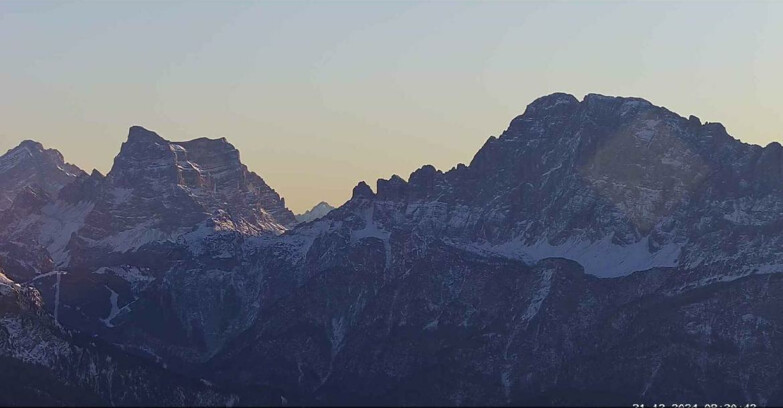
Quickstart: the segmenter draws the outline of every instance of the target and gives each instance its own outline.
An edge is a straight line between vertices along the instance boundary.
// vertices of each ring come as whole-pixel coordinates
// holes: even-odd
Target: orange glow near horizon
[[[783,116],[781,109],[783,58],[783,3],[767,2],[601,2],[429,3],[165,2],[49,3],[0,2],[0,37],[14,40],[0,42],[0,154],[29,138],[61,151],[66,159],[89,172],[93,167],[106,174],[131,125],[141,125],[173,141],[205,137],[225,137],[240,150],[243,162],[276,189],[294,212],[301,212],[324,200],[336,206],[347,200],[360,179],[373,186],[376,179],[397,173],[404,178],[426,163],[445,171],[459,163],[467,163],[489,136],[498,135],[536,97],[560,91],[582,98],[585,93],[641,97],[684,116],[697,115],[702,121],[721,122],[735,138],[760,145],[782,140]]]

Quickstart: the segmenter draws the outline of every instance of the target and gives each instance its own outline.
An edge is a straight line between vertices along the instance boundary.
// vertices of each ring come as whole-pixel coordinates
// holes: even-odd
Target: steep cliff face
[[[115,196],[114,205],[108,209],[124,213],[133,210],[159,220],[149,227],[168,232],[183,227],[191,227],[219,209],[230,214],[243,233],[251,235],[266,232],[280,233],[295,222],[293,214],[286,208],[283,199],[256,174],[248,171],[247,167],[240,162],[238,151],[223,138],[215,140],[203,138],[181,143],[168,142],[155,133],[137,126],[131,128],[129,135],[106,178]]]
[[[269,232],[279,233],[295,221],[291,212],[285,208],[284,201],[254,173],[249,172],[239,159],[239,152],[224,139],[212,140],[203,138],[187,142],[175,143],[164,140],[154,132],[136,126],[131,128],[127,141],[123,145],[111,170],[95,192],[96,207],[87,222],[94,221],[86,237],[125,250],[138,247],[146,242],[167,239],[172,240],[220,210],[227,212],[241,232],[250,235]],[[84,198],[84,194],[76,193],[71,201]],[[82,183],[89,185],[95,182],[83,178]]]
[[[378,181],[376,191],[359,182],[350,201],[320,218],[285,229],[293,219],[276,194],[239,163],[237,151],[221,139],[173,143],[135,127],[109,174],[82,176],[54,196],[40,189],[26,188],[0,217],[0,233],[10,249],[0,255],[10,279],[35,288],[53,322],[108,343],[141,361],[165,364],[168,372],[214,384],[214,391],[230,389],[240,403],[519,405],[628,405],[641,402],[732,401],[774,405],[783,403],[781,343],[783,277],[783,150],[777,142],[763,148],[732,139],[722,126],[680,116],[640,99],[554,94],[536,100],[498,137],[489,139],[470,163],[443,173],[426,165],[405,180],[398,176]]]
[[[18,245],[9,230],[11,225],[27,219],[33,214],[39,212],[62,188],[85,174],[81,169],[64,161],[63,157],[57,150],[44,148],[40,143],[27,140],[0,157],[0,268],[5,268],[12,277],[22,279],[33,271],[50,272],[54,266],[46,250],[39,245]]]
[[[0,361],[3,390],[0,400],[4,405],[135,405],[141,404],[166,405],[190,405],[209,406],[231,404],[239,398],[235,395],[218,391],[202,382],[173,374],[162,367],[139,359],[89,336],[72,333],[62,327],[43,311],[41,298],[37,290],[23,286],[9,279],[0,270]]]
[[[257,318],[251,328],[226,345],[206,367],[212,381],[248,387],[275,384],[288,401],[307,404],[588,405],[627,405],[635,401],[728,400],[751,401],[774,405],[783,402],[783,390],[774,378],[783,365],[775,350],[783,345],[776,331],[783,325],[783,316],[776,311],[782,300],[780,274],[753,274],[740,278],[703,279],[677,267],[657,268],[618,278],[604,279],[586,274],[578,262],[554,257],[530,264],[396,225],[390,229],[375,199],[359,186],[352,200],[326,217],[264,244],[253,257],[266,273]]]
[[[589,95],[581,102],[569,95],[557,94],[536,100],[499,138],[490,138],[471,163],[443,173],[428,165],[413,173],[407,182],[398,176],[378,181],[376,193],[360,182],[349,202],[315,222],[305,224],[274,240],[260,242],[251,257],[265,273],[257,318],[251,328],[226,346],[208,365],[219,381],[235,384],[277,384],[287,399],[305,403],[462,404],[630,404],[636,401],[663,401],[733,399],[774,404],[782,402],[783,391],[771,375],[783,368],[776,352],[781,340],[775,333],[783,322],[778,312],[781,263],[781,179],[774,176],[781,166],[777,143],[764,148],[744,144],[728,136],[722,126],[683,118],[640,99]]]
[[[63,157],[57,150],[44,148],[41,144],[27,139],[0,157],[0,211],[10,208],[16,196],[22,191],[30,187],[35,187],[51,195],[56,195],[60,189],[85,173],[76,166],[65,162]]]
[[[174,143],[140,127],[132,127],[111,171],[105,176],[97,172],[81,176],[53,196],[40,189],[29,188],[18,195],[13,206],[0,214],[0,263],[15,280],[38,287],[45,301],[45,308],[66,326],[88,333],[98,333],[115,342],[121,339],[140,354],[149,355],[146,350],[186,361],[199,360],[209,355],[250,318],[256,289],[244,282],[257,280],[249,269],[244,279],[221,271],[213,274],[203,269],[213,264],[230,270],[242,264],[242,255],[231,246],[253,237],[279,234],[295,223],[294,217],[276,192],[240,162],[237,150],[224,139],[215,140],[205,139]],[[139,320],[138,325],[123,325],[128,317]],[[232,302],[235,307],[229,311],[219,311],[220,307]],[[222,287],[214,287],[220,279],[226,281]]]
[[[76,263],[93,263],[100,254],[131,252],[146,244],[156,242],[173,242],[209,219],[229,219],[232,228],[245,235],[280,233],[296,221],[277,193],[239,161],[239,152],[223,139],[217,140],[201,139],[176,144],[166,141],[156,134],[140,127],[132,127],[112,169],[106,177],[95,171],[90,175],[83,174],[75,181],[54,193],[40,187],[21,197],[16,209],[3,213],[1,234],[5,241],[21,243],[7,251],[20,250],[20,246],[32,251],[39,247],[45,248],[55,266],[64,268],[70,265],[74,257],[82,257]],[[24,272],[31,277],[43,271],[32,265]],[[37,196],[35,206],[27,202]]]
[[[499,138],[491,137],[467,166],[461,165],[444,174],[427,165],[412,174],[407,182],[398,176],[378,181],[376,206],[385,208],[384,225],[407,224],[421,233],[443,236],[491,251],[532,261],[559,255],[579,262],[588,273],[604,277],[620,276],[653,267],[732,268],[746,272],[778,267],[781,263],[780,234],[770,234],[780,226],[783,209],[780,145],[775,142],[764,148],[743,143],[730,137],[720,124],[701,124],[697,118],[684,118],[641,99],[589,95],[581,102],[571,95],[555,94],[535,100]]]

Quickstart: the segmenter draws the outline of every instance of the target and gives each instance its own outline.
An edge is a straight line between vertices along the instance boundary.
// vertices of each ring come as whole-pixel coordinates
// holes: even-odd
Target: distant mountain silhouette
[[[311,209],[304,212],[304,213],[296,215],[296,218],[299,223],[309,222],[321,218],[327,214],[335,208],[327,203],[322,201],[317,204]]]

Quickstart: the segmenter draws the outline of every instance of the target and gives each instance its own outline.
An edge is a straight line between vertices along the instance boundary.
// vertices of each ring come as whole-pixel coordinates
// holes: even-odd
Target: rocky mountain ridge
[[[50,195],[54,195],[64,186],[85,173],[76,166],[65,162],[61,153],[53,149],[45,149],[40,143],[26,139],[16,147],[10,150],[0,157],[0,211],[10,208],[16,196],[27,187],[33,185],[37,186]]]
[[[107,177],[94,173],[66,186],[56,198],[32,187],[18,197],[19,204],[0,214],[4,244],[13,248],[2,253],[10,279],[36,287],[56,324],[91,335],[141,360],[165,364],[172,373],[205,381],[236,396],[239,403],[474,405],[626,405],[641,401],[744,401],[763,405],[783,402],[783,390],[775,380],[783,369],[780,302],[783,172],[780,144],[757,147],[731,138],[722,126],[680,116],[641,99],[588,95],[581,101],[568,94],[553,94],[534,101],[499,137],[490,137],[471,162],[444,173],[426,165],[409,176],[378,180],[375,193],[365,182],[358,183],[349,202],[318,219],[270,235],[242,225],[263,226],[264,215],[246,216],[244,197],[253,196],[252,177],[231,166],[235,154],[220,141],[172,143],[136,128]],[[59,247],[45,239],[46,219],[71,220],[85,212],[84,221],[63,247],[67,262],[45,261]],[[177,233],[176,238],[156,236],[105,253],[106,228],[124,232],[151,220],[153,224],[138,229]],[[148,203],[157,195],[165,195],[161,205]],[[233,197],[225,206],[211,197]]]
[[[125,345],[145,356],[171,353],[183,361],[199,360],[221,345],[234,329],[223,328],[206,342],[195,323],[179,313],[200,312],[189,303],[205,300],[192,297],[191,286],[172,287],[167,274],[191,274],[190,269],[201,266],[201,259],[223,265],[239,262],[229,246],[254,237],[279,234],[295,223],[293,215],[276,192],[241,163],[237,150],[224,139],[203,139],[173,143],[141,127],[132,127],[111,171],[105,176],[96,171],[89,175],[82,175],[53,196],[31,185],[19,195],[10,209],[0,214],[0,264],[12,279],[38,288],[44,300],[44,306],[56,321],[80,332],[101,335],[108,341]],[[186,346],[179,346],[166,331],[169,318],[178,322],[181,317],[186,328],[176,334]],[[245,321],[252,306],[252,296],[243,296],[243,313],[232,312],[230,319]],[[198,278],[215,293],[217,279],[203,275]],[[141,328],[124,324],[125,318],[137,316],[144,321]],[[230,289],[245,292],[242,280],[231,278]],[[236,296],[212,293],[212,295],[236,300]],[[207,309],[219,307],[206,302],[203,306]],[[149,337],[163,336],[158,344]],[[180,291],[185,291],[184,296],[172,299]]]
[[[251,172],[240,162],[237,150],[224,139],[213,140],[204,138],[182,143],[168,142],[153,132],[134,125],[129,131],[128,141],[124,143],[111,171],[105,176],[94,170],[89,176],[83,173],[64,188],[53,192],[32,183],[22,186],[18,200],[2,217],[3,237],[6,242],[14,242],[35,252],[37,246],[46,249],[53,265],[62,268],[67,267],[74,255],[93,257],[95,252],[125,253],[151,242],[174,241],[204,222],[231,228],[249,236],[267,233],[279,234],[296,223],[293,213],[285,207],[285,201],[257,175]],[[30,265],[27,271],[28,277],[51,270]],[[10,162],[9,157],[3,156],[3,162]]]
[[[582,102],[567,94],[555,94],[535,100],[499,138],[490,137],[468,166],[460,165],[445,174],[427,165],[412,173],[407,182],[398,176],[379,181],[374,199],[392,211],[390,224],[413,223],[418,231],[459,239],[482,249],[533,261],[557,255],[579,261],[589,274],[606,277],[623,275],[653,267],[697,267],[704,264],[732,262],[762,269],[780,265],[779,238],[763,233],[778,224],[783,206],[783,150],[777,142],[763,148],[734,140],[720,124],[702,124],[695,116],[687,119],[637,98],[618,98],[589,94]],[[702,246],[710,240],[697,239],[705,234],[714,235],[713,242],[736,240],[723,234],[744,229],[757,244],[752,252],[747,248],[730,254]],[[618,266],[603,265],[600,258],[607,259]]]
[[[329,204],[323,201],[321,201],[312,208],[308,210],[301,214],[296,215],[297,222],[302,223],[306,222],[310,222],[323,217],[335,208]]]

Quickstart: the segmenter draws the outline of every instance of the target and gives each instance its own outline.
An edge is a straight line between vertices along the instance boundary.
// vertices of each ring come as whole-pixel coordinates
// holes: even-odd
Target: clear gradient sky
[[[685,116],[693,114],[705,121],[722,122],[734,137],[761,145],[783,138],[783,2],[499,2],[495,3],[333,2],[0,2],[0,155],[26,138],[60,150],[68,160],[89,171],[94,168],[107,173],[130,125],[139,124],[171,140],[226,136],[240,151],[244,162],[284,196],[289,207],[299,213],[322,200],[342,205],[357,182],[398,174],[405,178],[424,163],[446,170],[470,159],[489,136],[499,134],[534,98],[560,90],[581,97],[588,93],[642,97]]]

